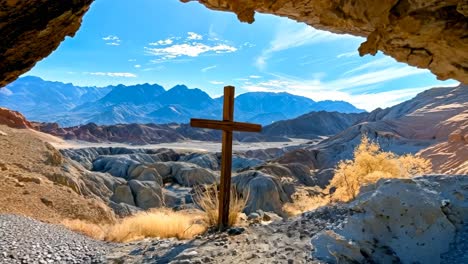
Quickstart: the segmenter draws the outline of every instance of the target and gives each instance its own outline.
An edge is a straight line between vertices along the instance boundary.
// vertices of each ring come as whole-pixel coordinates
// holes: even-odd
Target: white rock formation
[[[331,263],[353,262],[390,263],[400,262],[405,263],[440,263],[441,255],[449,250],[451,241],[453,242],[457,231],[467,226],[468,220],[468,175],[462,176],[433,175],[406,180],[402,179],[382,180],[374,185],[365,188],[354,202],[348,205],[355,213],[347,219],[339,229],[322,231],[311,239],[314,246],[313,256]]]

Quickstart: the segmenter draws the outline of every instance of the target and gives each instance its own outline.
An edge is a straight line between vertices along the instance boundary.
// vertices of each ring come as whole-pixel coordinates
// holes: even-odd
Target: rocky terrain
[[[465,263],[468,258],[468,241],[466,240],[468,215],[467,191],[468,177],[460,176],[431,175],[408,180],[394,179],[380,181],[374,185],[368,186],[352,203],[333,206],[326,206],[289,220],[272,219],[266,212],[256,221],[249,221],[245,227],[231,229],[224,233],[207,233],[192,240],[152,239],[123,244],[108,244],[89,240],[59,227],[36,223],[32,219],[6,215],[0,215],[0,233],[4,234],[0,249],[3,260],[13,261],[21,257],[10,252],[18,252],[14,247],[19,247],[31,256],[37,252],[43,252],[43,258],[53,259],[62,258],[59,254],[49,253],[44,248],[54,247],[75,249],[71,255],[67,249],[62,252],[63,257],[84,261],[123,263],[224,263],[228,262],[273,263],[341,263],[345,262],[368,263],[410,263],[422,261],[426,263]],[[36,243],[26,244],[21,242],[31,239],[26,235],[19,240],[9,235],[17,226],[37,233],[47,230],[55,236],[41,236],[41,240]],[[73,237],[72,245],[56,237]],[[388,212],[387,208],[395,208]]]
[[[463,154],[466,149],[466,144],[461,139],[465,137],[468,120],[465,113],[468,108],[468,94],[466,85],[460,85],[457,87],[433,88],[418,94],[415,98],[386,109],[378,109],[371,112],[366,120],[356,124],[333,136],[317,144],[304,149],[299,149],[286,154],[278,159],[278,163],[289,163],[300,157],[303,164],[307,164],[312,169],[324,169],[334,167],[338,160],[349,159],[355,147],[360,141],[362,136],[366,135],[370,138],[376,140],[384,150],[399,154],[410,153],[417,153],[427,148],[432,148],[437,144],[449,141],[449,136],[453,133],[452,140],[459,142],[461,158],[463,162],[447,165],[453,169],[467,160]]]
[[[61,127],[56,123],[42,123],[32,122],[31,127],[39,131],[60,137],[66,140],[78,140],[97,143],[102,142],[107,142],[124,143],[134,145],[143,145],[176,142],[181,142],[189,140],[210,141],[221,141],[221,131],[193,128],[186,124],[133,124],[99,125],[92,123],[84,125],[72,127]],[[355,124],[363,120],[367,117],[367,113],[355,114],[347,114],[335,112],[329,112],[321,111],[307,114],[291,120],[276,122],[263,128],[261,133],[234,132],[234,140],[241,142],[285,142],[290,141],[290,138],[315,139],[334,135]],[[317,126],[310,126],[310,124],[317,124]]]
[[[66,168],[68,163],[62,156],[48,141],[60,140],[30,129],[15,129],[0,124],[0,172],[0,192],[4,194],[0,196],[0,212],[27,215],[43,221],[58,223],[65,218],[80,218],[95,222],[111,222],[115,219],[113,213],[102,200],[94,196],[87,196],[83,194],[78,183],[67,178]]]
[[[104,263],[106,258],[106,253],[116,246],[99,241],[96,241],[71,231],[62,226],[48,224],[26,217],[16,215],[0,214],[0,263],[86,263]]]

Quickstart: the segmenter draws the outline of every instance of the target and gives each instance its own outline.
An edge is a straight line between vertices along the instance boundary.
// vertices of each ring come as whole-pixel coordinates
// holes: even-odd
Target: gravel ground
[[[187,264],[206,263],[247,263],[251,264],[260,263],[323,263],[312,258],[310,253],[314,249],[310,243],[311,237],[322,230],[335,228],[341,225],[344,219],[353,212],[345,208],[336,206],[322,208],[315,211],[306,213],[292,220],[274,222],[268,225],[254,224],[246,228],[243,233],[236,235],[230,235],[226,233],[209,233],[187,241],[181,241],[174,239],[148,239],[132,243],[120,244],[108,243],[94,240],[68,230],[61,226],[43,223],[23,216],[0,214],[0,263],[140,263],[183,263]],[[451,246],[451,250],[442,256],[442,263],[468,263],[468,227],[457,234],[456,241]]]
[[[225,233],[218,233],[208,234],[189,241],[165,240],[148,240],[122,245],[113,249],[108,256],[109,260],[118,263],[177,263],[182,264],[221,263],[247,263],[251,264],[262,263],[285,263],[289,264],[302,263],[322,263],[311,258],[312,246],[310,242],[312,236],[322,230],[339,226],[350,212],[346,208],[329,207],[305,214],[293,220],[274,222],[268,225],[255,224],[249,227],[241,234],[232,236]]]
[[[105,242],[96,241],[68,230],[62,226],[43,223],[30,218],[14,215],[0,214],[0,263],[6,263],[10,264],[19,263],[105,263],[105,255],[113,245]]]

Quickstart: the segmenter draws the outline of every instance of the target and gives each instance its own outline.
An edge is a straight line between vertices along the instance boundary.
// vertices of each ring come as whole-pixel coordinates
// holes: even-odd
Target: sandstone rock
[[[135,206],[135,203],[131,188],[130,187],[129,185],[120,185],[115,188],[113,196],[110,199],[114,202],[118,204],[123,203],[133,206]]]
[[[48,150],[47,156],[48,155],[46,162],[46,164],[49,164],[53,166],[58,166],[62,164],[63,162],[63,158],[60,152],[49,143],[47,142],[45,142],[46,149]]]
[[[43,197],[39,199],[41,200],[41,202],[47,206],[49,207],[53,206],[53,202],[47,198]]]
[[[18,180],[20,182],[32,182],[37,184],[41,184],[42,182],[42,180],[40,178],[36,177],[24,176],[20,174],[13,174],[12,176]]]
[[[247,171],[237,175],[232,178],[232,183],[236,190],[244,197],[248,197],[247,203],[244,212],[249,214],[258,210],[269,211],[274,212],[280,215],[283,215],[282,205],[287,202],[290,202],[290,198],[286,194],[280,182],[275,178],[262,172],[254,171]]]
[[[125,217],[137,214],[137,213],[143,211],[140,208],[124,203],[117,204],[117,203],[111,201],[109,204],[109,206],[115,213],[117,215],[120,217]]]
[[[463,41],[468,21],[466,17],[466,4],[462,1],[436,1],[429,2],[421,0],[413,1],[388,1],[384,2],[368,1],[355,1],[322,0],[306,2],[300,0],[288,1],[265,1],[243,0],[239,1],[227,0],[196,0],[207,7],[216,10],[230,11],[236,13],[240,21],[253,23],[255,12],[265,13],[288,17],[297,21],[306,23],[318,29],[326,30],[341,34],[345,33],[360,36],[367,37],[367,41],[361,44],[359,51],[360,56],[367,54],[375,55],[379,50],[401,62],[405,62],[417,67],[430,69],[440,79],[454,78],[464,83],[468,83],[467,65],[468,57],[467,44]],[[186,3],[191,0],[181,0]]]
[[[1,124],[14,128],[18,128],[22,129],[27,128],[31,128],[31,123],[19,112],[7,109],[7,108],[0,107],[0,124]]]
[[[82,194],[82,186],[80,181],[75,177],[71,176],[71,174],[67,173],[61,173],[55,172],[57,173],[52,173],[46,174],[46,177],[54,183],[69,187],[71,189],[75,192],[79,194]]]
[[[210,9],[229,11],[236,13],[240,21],[252,23],[256,12],[273,14],[290,18],[317,28],[341,34],[345,33],[360,36],[367,37],[367,41],[363,43],[359,49],[360,55],[370,54],[374,55],[379,50],[401,62],[405,62],[418,67],[429,69],[442,80],[453,78],[468,84],[467,64],[468,58],[467,44],[464,40],[467,26],[467,4],[463,1],[387,1],[383,2],[371,1],[356,1],[321,0],[310,2],[298,0],[290,1],[216,0],[197,0]],[[93,0],[82,0],[72,2],[30,1],[19,3],[15,1],[7,1],[2,8],[0,21],[4,21],[0,31],[0,35],[5,36],[3,43],[0,47],[0,61],[3,62],[0,69],[0,88],[29,70],[38,61],[50,54],[66,36],[72,36],[79,28],[83,16]],[[192,0],[181,0],[186,3]]]
[[[468,176],[425,176],[407,180],[401,179],[383,180],[365,189],[349,207],[355,213],[343,223],[343,227],[321,232],[312,238],[312,243],[315,247],[314,256],[324,261],[335,263],[341,263],[339,261],[392,263],[396,262],[409,263],[439,263],[441,254],[447,251],[458,229],[462,228],[468,217],[468,203],[465,198],[468,193]]]
[[[73,36],[80,26],[82,18],[92,2],[92,0],[82,0],[71,2],[55,2],[29,1],[25,2],[11,1],[3,2],[0,17],[2,24],[0,31],[0,35],[5,36],[0,47],[0,61],[2,61],[0,68],[0,88],[8,83],[14,81],[18,76],[27,71],[34,66],[36,62],[49,55],[52,51],[56,49],[66,36]]]
[[[142,182],[135,180],[130,180],[128,183],[134,196],[136,206],[137,206],[143,209],[147,209],[151,208],[160,207],[163,205],[163,198],[161,186],[159,186],[156,182],[146,181]]]

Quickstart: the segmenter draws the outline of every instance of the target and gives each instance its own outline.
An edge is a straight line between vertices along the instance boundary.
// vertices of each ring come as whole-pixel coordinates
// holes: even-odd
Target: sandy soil
[[[46,222],[59,223],[65,218],[77,218],[98,221],[111,219],[112,215],[106,206],[93,199],[88,199],[74,192],[70,188],[55,184],[46,177],[62,172],[63,159],[59,152],[43,140],[60,141],[60,140],[48,135],[28,129],[13,129],[0,124],[0,213],[11,213],[29,216]]]

